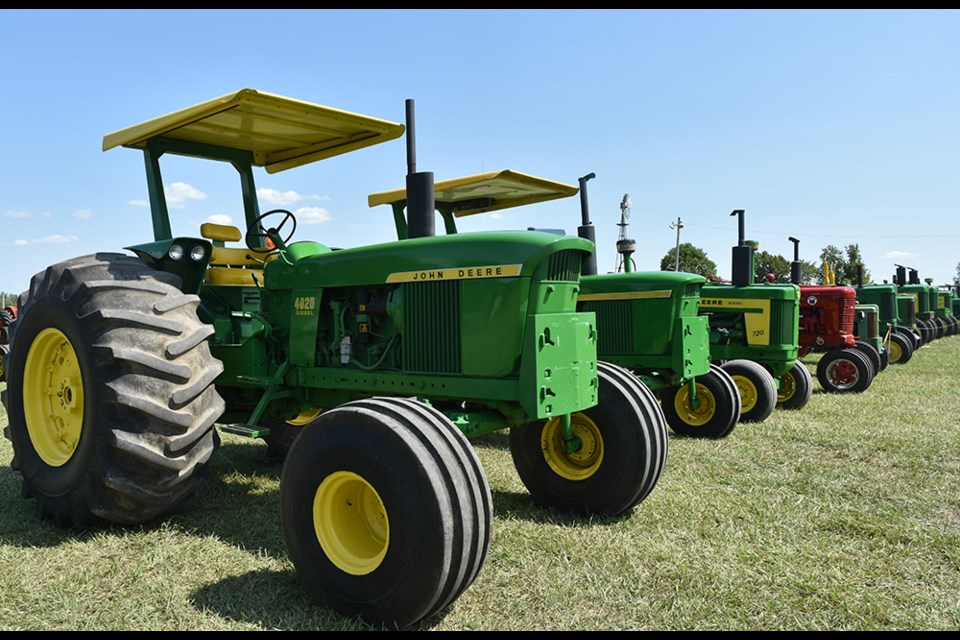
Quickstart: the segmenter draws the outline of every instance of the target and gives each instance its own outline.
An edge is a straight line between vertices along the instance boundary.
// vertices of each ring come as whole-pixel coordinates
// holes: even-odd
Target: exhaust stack
[[[435,235],[435,207],[434,176],[433,172],[417,172],[416,167],[414,105],[413,99],[406,99],[406,144],[408,168],[406,178],[407,208],[408,224],[408,238],[430,237]]]
[[[582,223],[578,228],[578,237],[590,240],[596,247],[595,229],[589,218],[589,212],[586,183],[595,177],[595,173],[592,172],[579,179],[580,198],[581,208]],[[597,263],[596,250],[584,262],[581,271],[581,275],[597,275]]]
[[[801,285],[802,275],[802,264],[799,258],[799,250],[798,248],[799,242],[798,238],[790,237],[787,239],[792,242],[794,246],[794,255],[793,260],[791,263],[791,283],[798,285]]]
[[[738,209],[731,212],[730,216],[739,215],[738,224],[738,244],[732,249],[732,282],[734,286],[747,286],[753,283],[754,275],[754,255],[755,243],[747,243],[744,238],[744,210]]]

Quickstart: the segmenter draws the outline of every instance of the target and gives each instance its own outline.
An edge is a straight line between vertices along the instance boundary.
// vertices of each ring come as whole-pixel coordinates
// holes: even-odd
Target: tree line
[[[801,260],[801,284],[810,285],[822,285],[825,280],[823,265],[827,264],[833,273],[836,285],[857,286],[857,267],[864,263],[858,244],[854,243],[841,248],[833,245],[828,245],[822,249],[817,263]],[[679,248],[679,270],[704,276],[711,280],[729,280],[731,274],[722,275],[717,273],[716,264],[709,258],[704,250],[690,243],[680,243]],[[772,274],[774,283],[789,283],[791,278],[791,260],[777,254],[757,250],[754,254],[754,271],[755,281],[766,281],[768,274]],[[660,261],[660,270],[673,270],[677,263],[677,249],[672,247]],[[873,283],[869,270],[863,267],[862,279],[864,284]],[[960,264],[958,264],[958,277],[954,280],[960,283]]]

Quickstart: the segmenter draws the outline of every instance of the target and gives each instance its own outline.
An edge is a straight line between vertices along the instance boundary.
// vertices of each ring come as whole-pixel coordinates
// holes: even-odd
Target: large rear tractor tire
[[[741,409],[741,401],[737,387],[728,373],[716,365],[711,365],[709,373],[696,378],[696,400],[691,399],[689,383],[665,389],[661,398],[661,405],[668,424],[675,433],[685,436],[712,438],[721,438],[730,434],[739,421]]]
[[[283,533],[294,568],[306,589],[317,601],[347,617],[357,616],[371,625],[403,630],[440,611],[460,595],[473,581],[487,557],[492,529],[492,499],[487,479],[474,449],[452,422],[436,409],[408,398],[371,398],[347,403],[326,411],[302,427],[285,460],[280,483],[280,506]]]
[[[580,446],[570,453],[564,445],[560,418],[514,427],[510,430],[510,448],[517,474],[534,499],[542,505],[577,515],[617,516],[628,511],[647,497],[658,481],[666,462],[668,447],[668,426],[662,409],[654,393],[632,373],[621,367],[601,361],[597,365],[599,384],[597,405],[571,416],[572,431]]]
[[[889,361],[892,364],[903,364],[909,361],[912,357],[914,350],[914,344],[906,335],[896,332],[891,333],[888,345]]]
[[[857,393],[865,391],[873,381],[873,370],[872,365],[863,353],[853,348],[827,350],[817,364],[817,377],[822,388],[828,392],[852,392]]]
[[[181,293],[177,276],[153,270],[135,257],[113,253],[91,254],[54,265],[33,277],[28,291],[20,296],[7,365],[8,385],[1,396],[10,420],[5,435],[14,445],[11,466],[23,476],[23,497],[35,499],[38,513],[61,527],[90,528],[112,524],[137,525],[166,514],[195,492],[208,471],[205,466],[220,441],[214,426],[225,405],[212,383],[224,368],[211,354],[206,340],[213,330],[197,317],[198,296]]]
[[[727,361],[721,366],[733,379],[738,389],[741,399],[741,413],[740,422],[761,422],[765,420],[772,414],[777,402],[777,386],[772,374],[760,364],[750,360],[736,359]]]
[[[813,384],[813,377],[803,362],[796,360],[792,368],[783,375],[780,380],[780,386],[777,396],[777,406],[783,409],[794,410],[804,407],[809,401],[812,396]]]

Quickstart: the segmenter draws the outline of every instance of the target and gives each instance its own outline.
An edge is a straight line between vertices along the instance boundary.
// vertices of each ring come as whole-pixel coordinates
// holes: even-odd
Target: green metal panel
[[[593,313],[578,313],[529,315],[526,325],[520,379],[521,404],[528,414],[541,418],[571,413],[596,404],[598,390],[595,318]]]
[[[525,278],[469,280],[462,282],[462,299],[467,303],[462,305],[461,328],[462,368],[464,375],[479,376],[517,376],[530,284],[530,279]]]

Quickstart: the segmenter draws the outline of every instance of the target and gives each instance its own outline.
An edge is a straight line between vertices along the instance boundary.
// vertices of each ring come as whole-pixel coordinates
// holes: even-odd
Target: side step
[[[218,425],[219,429],[224,432],[252,438],[261,438],[271,433],[269,428],[240,424],[233,424],[231,425]]]

